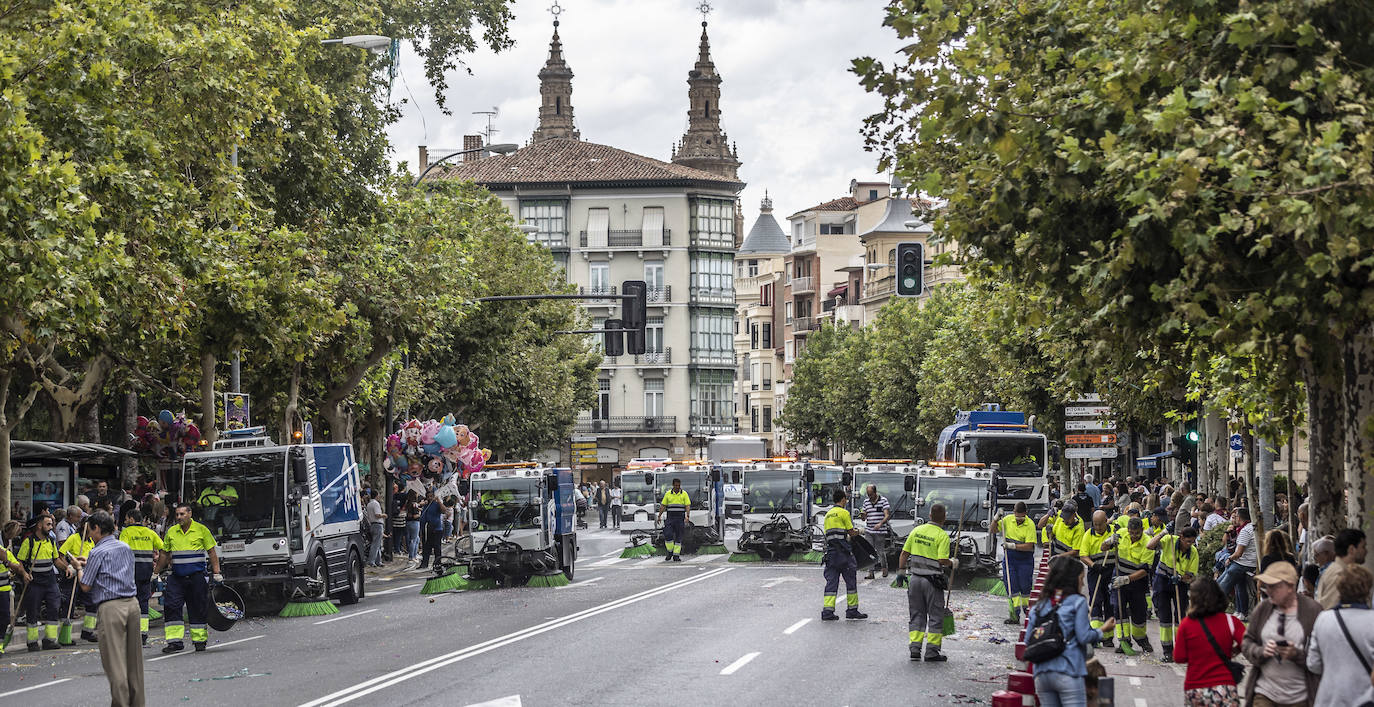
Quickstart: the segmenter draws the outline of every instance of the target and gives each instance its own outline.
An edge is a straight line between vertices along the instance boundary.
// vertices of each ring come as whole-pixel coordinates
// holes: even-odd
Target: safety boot
[[[673,555],[670,553],[664,556],[664,562],[669,562],[673,561]]]
[[[97,634],[91,630],[82,630],[80,634],[81,639],[88,642],[94,643],[98,642]]]
[[[949,658],[941,653],[939,649],[931,646],[927,646],[924,659],[925,662],[946,662]]]
[[[44,638],[42,641],[42,650],[56,650],[62,647],[60,643],[56,640],[48,638]]]
[[[1135,640],[1136,641],[1141,651],[1145,653],[1153,653],[1153,648],[1148,639],[1146,638],[1140,638]]]
[[[40,642],[35,641],[27,643],[27,650],[30,652],[37,652],[41,650]]]
[[[194,652],[204,652],[207,648],[207,642],[193,642]]]
[[[850,608],[846,610],[845,619],[864,619],[869,618],[867,614],[861,612],[856,608]]]
[[[185,649],[182,641],[169,641],[163,648],[161,652],[165,654],[177,653]]]
[[[1161,644],[1161,651],[1160,662],[1167,663],[1173,662],[1172,654],[1173,652],[1173,648],[1172,644]]]
[[[834,611],[829,609],[824,609],[821,615],[821,621],[834,621],[839,619],[838,615]]]
[[[1113,638],[1109,636],[1105,636],[1102,640],[1100,644],[1102,648],[1113,648]]]
[[[671,558],[673,562],[681,562],[683,561],[680,555],[675,554]]]

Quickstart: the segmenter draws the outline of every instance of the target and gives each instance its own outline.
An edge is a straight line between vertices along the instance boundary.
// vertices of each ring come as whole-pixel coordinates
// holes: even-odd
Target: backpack
[[[1066,640],[1058,613],[1058,607],[1052,606],[1047,616],[1040,614],[1025,636],[1026,644],[1023,655],[1024,660],[1033,664],[1040,664],[1058,657],[1066,651]]]

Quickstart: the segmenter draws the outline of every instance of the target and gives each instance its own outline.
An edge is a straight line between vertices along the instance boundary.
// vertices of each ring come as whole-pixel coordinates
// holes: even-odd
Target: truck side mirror
[[[646,472],[644,475],[644,483],[652,488],[654,484],[654,475],[650,472]]]
[[[1049,456],[1051,461],[1057,465],[1060,459],[1060,449],[1056,446],[1051,446],[1049,449]]]
[[[905,476],[904,479],[904,490],[907,492],[912,492],[916,491],[916,478],[911,476]]]
[[[731,474],[732,483],[736,484],[740,483],[740,476],[741,478],[740,470],[734,469]]]
[[[748,496],[750,493],[750,489],[746,487],[741,489],[741,492],[742,496]]]
[[[847,487],[851,485],[853,480],[853,475],[850,471],[846,471],[842,473],[841,478],[842,484]]]
[[[304,484],[308,483],[308,466],[307,461],[304,456],[293,456],[291,460],[292,476],[293,483],[298,484]]]
[[[926,499],[918,497],[915,500],[915,505],[919,507],[926,505]]]
[[[807,484],[814,483],[815,477],[815,473],[813,469],[808,466],[804,471],[804,477]]]
[[[721,480],[721,470],[717,467],[712,467],[709,476],[710,482],[713,484]]]

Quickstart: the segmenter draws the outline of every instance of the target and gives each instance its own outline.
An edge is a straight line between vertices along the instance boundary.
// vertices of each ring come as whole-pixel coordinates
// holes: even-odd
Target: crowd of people
[[[1185,664],[1184,699],[1189,706],[1363,706],[1374,703],[1374,575],[1365,567],[1366,535],[1354,527],[1318,539],[1309,536],[1307,504],[1298,505],[1295,524],[1288,523],[1288,499],[1279,493],[1269,514],[1278,526],[1261,534],[1239,488],[1231,486],[1231,497],[1193,492],[1186,483],[1174,488],[1156,479],[1097,484],[1087,475],[1071,495],[1032,525],[1022,506],[998,524],[1005,543],[1012,624],[1028,611],[1032,629],[1057,615],[1066,643],[1062,654],[1035,664],[1037,695],[1042,706],[1085,705],[1090,686],[1092,647],[1115,645],[1116,652],[1154,651],[1144,628],[1150,612],[1160,621],[1161,661]],[[1010,565],[1038,544],[1047,545],[1052,556],[1048,578],[1034,607],[1023,596],[1029,585]],[[1211,557],[1199,558],[1197,543],[1202,535],[1225,537]]]

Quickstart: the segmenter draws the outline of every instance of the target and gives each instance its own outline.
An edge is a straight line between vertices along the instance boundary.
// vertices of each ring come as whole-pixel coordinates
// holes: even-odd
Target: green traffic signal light
[[[1198,432],[1194,429],[1187,430],[1187,437],[1188,441],[1195,443],[1199,441],[1199,436]]]

